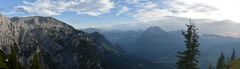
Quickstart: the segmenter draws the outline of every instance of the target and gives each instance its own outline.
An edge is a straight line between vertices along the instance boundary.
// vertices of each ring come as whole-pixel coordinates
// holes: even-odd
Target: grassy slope
[[[238,60],[234,60],[230,65],[230,69],[240,69],[240,59],[236,59]]]

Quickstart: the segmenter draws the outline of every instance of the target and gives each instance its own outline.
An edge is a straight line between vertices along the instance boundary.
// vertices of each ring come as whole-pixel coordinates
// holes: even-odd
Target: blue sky
[[[60,15],[45,15],[47,16],[51,16],[61,20],[72,25],[80,25],[82,28],[82,25],[84,25],[88,26],[94,24],[94,25],[97,24],[103,24],[114,23],[118,23],[128,21],[130,21],[134,19],[130,16],[126,15],[115,15],[119,12],[116,11],[120,9],[116,8],[113,8],[112,10],[107,13],[102,14],[97,16],[95,16],[84,14],[78,14],[75,12],[64,12]],[[25,5],[24,4],[23,0],[4,0],[4,2],[0,2],[0,13],[1,11],[3,15],[4,14],[10,17],[19,16],[33,16],[38,15],[40,14],[30,13],[19,13],[21,12],[15,13],[16,12],[12,13],[8,13],[11,12],[16,9],[14,8],[21,5]],[[24,0],[30,2],[34,2],[38,0]],[[41,14],[40,16],[42,16]],[[43,16],[45,16],[44,14]]]
[[[9,17],[20,16],[51,16],[63,21],[77,28],[89,27],[93,26],[113,24],[126,23],[149,23],[155,21],[161,20],[168,16],[185,18],[200,19],[224,20],[229,20],[237,22],[240,22],[240,16],[236,14],[240,12],[239,6],[240,7],[240,0],[1,0],[0,5],[0,12],[5,15]]]

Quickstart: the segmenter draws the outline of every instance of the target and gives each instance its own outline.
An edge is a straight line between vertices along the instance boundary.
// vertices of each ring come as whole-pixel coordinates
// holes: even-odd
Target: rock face
[[[33,54],[36,52],[40,52],[40,55],[41,69],[104,69],[103,66],[103,60],[102,62],[103,57],[102,53],[103,53],[109,50],[115,49],[110,46],[106,49],[102,46],[96,41],[95,35],[86,33],[75,29],[71,26],[66,24],[63,22],[51,17],[31,16],[33,17],[18,17],[8,18],[2,15],[0,15],[0,48],[7,54],[9,54],[10,50],[10,46],[14,46],[14,42],[17,48],[19,61],[23,67],[27,68],[29,67],[29,63],[32,58]]]
[[[31,64],[30,63],[35,53],[39,53],[40,65],[41,69],[156,69],[163,68],[167,69],[165,65],[159,64],[154,63],[143,59],[134,57],[135,56],[130,55],[117,45],[114,45],[105,39],[105,37],[100,34],[96,32],[92,33],[86,33],[80,30],[75,30],[72,26],[68,25],[63,22],[51,17],[31,16],[33,17],[18,17],[8,18],[0,14],[0,48],[5,54],[9,55],[12,47],[17,48],[17,54],[18,60],[24,69],[30,69]]]
[[[100,34],[96,32],[92,33],[86,33],[80,30],[75,30],[72,26],[68,25],[63,22],[51,17],[31,16],[33,17],[18,17],[8,18],[0,14],[0,48],[5,54],[9,55],[12,47],[16,48],[17,52],[17,58],[21,65],[25,69],[30,69],[31,64],[30,63],[33,58],[34,54],[39,53],[40,63],[40,68],[43,69],[160,69],[158,68],[168,69],[165,64],[160,64],[154,63],[150,61],[135,57],[125,51],[117,45],[114,45],[105,39],[105,37]]]

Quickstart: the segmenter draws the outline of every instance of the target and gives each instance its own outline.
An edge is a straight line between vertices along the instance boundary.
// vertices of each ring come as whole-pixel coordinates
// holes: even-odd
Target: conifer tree
[[[235,49],[234,47],[233,50],[230,61],[231,61],[235,60],[236,56]]]
[[[20,62],[19,64],[17,53],[16,46],[15,42],[13,46],[11,46],[11,51],[9,57],[9,69],[21,69]]]
[[[7,65],[6,59],[6,55],[1,49],[0,51],[0,69],[7,69],[8,68]]]
[[[100,56],[96,50],[96,48],[94,48],[93,44],[89,42],[85,41],[81,41],[80,43],[82,44],[82,47],[77,47],[77,52],[78,50],[77,57],[78,55],[79,68],[84,69],[103,69],[101,65],[101,61],[102,59],[101,54]],[[92,54],[89,54],[90,53]]]
[[[213,69],[211,65],[212,64],[209,64],[208,69]]]
[[[30,60],[31,65],[30,68],[33,69],[40,69],[40,57],[38,52],[36,52],[33,56],[31,62]]]
[[[223,53],[221,53],[221,55],[218,60],[217,62],[216,69],[221,69],[225,68],[225,64],[226,66],[225,62],[225,58]]]
[[[178,59],[176,65],[177,63],[177,69],[198,69],[198,56],[200,55],[199,52],[199,45],[200,45],[198,41],[199,35],[198,37],[197,30],[197,29],[194,22],[191,20],[190,19],[190,24],[185,26],[187,26],[187,31],[186,31],[182,33],[185,36],[183,37],[187,40],[185,40],[186,50],[185,50],[182,52],[178,52],[177,59]]]

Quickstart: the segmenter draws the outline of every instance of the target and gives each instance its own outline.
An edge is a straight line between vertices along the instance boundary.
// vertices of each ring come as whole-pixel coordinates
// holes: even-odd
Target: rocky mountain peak
[[[32,55],[39,50],[39,52],[41,52],[42,57],[43,57],[41,61],[42,61],[43,69],[54,69],[59,68],[74,69],[74,67],[79,67],[77,63],[76,65],[78,59],[72,59],[80,52],[76,51],[81,49],[79,48],[83,46],[84,45],[79,45],[83,42],[87,45],[91,46],[92,49],[90,49],[85,52],[89,52],[89,54],[94,54],[97,52],[93,52],[95,46],[88,43],[90,43],[94,44],[95,43],[91,40],[88,39],[93,39],[93,37],[90,37],[89,34],[75,30],[73,27],[61,21],[51,17],[34,16],[28,17],[16,17],[10,18],[10,19],[6,17],[1,15],[0,18],[0,44],[1,50],[2,48],[5,53],[5,51],[9,52],[11,46],[13,46],[15,42],[18,49],[18,52],[19,60],[23,67],[26,67],[30,64],[28,64],[31,59]],[[64,64],[62,63],[67,63],[66,65],[58,66],[49,66],[49,64],[57,65],[58,64]],[[92,58],[92,60],[97,60],[99,59]],[[78,35],[81,34],[83,35]]]
[[[144,31],[148,31],[151,32],[149,31],[154,32],[167,32],[165,31],[159,27],[157,26],[152,26],[148,28]]]
[[[11,18],[12,23],[13,22],[17,22],[24,23],[28,25],[39,25],[47,27],[66,27],[74,29],[73,28],[73,27],[69,25],[68,25],[63,22],[52,17],[48,17],[38,16],[32,16],[28,17],[15,17]]]
[[[143,32],[143,35],[150,36],[156,35],[157,36],[164,35],[168,35],[168,32],[164,31],[164,30],[157,26],[153,26],[148,28]]]

